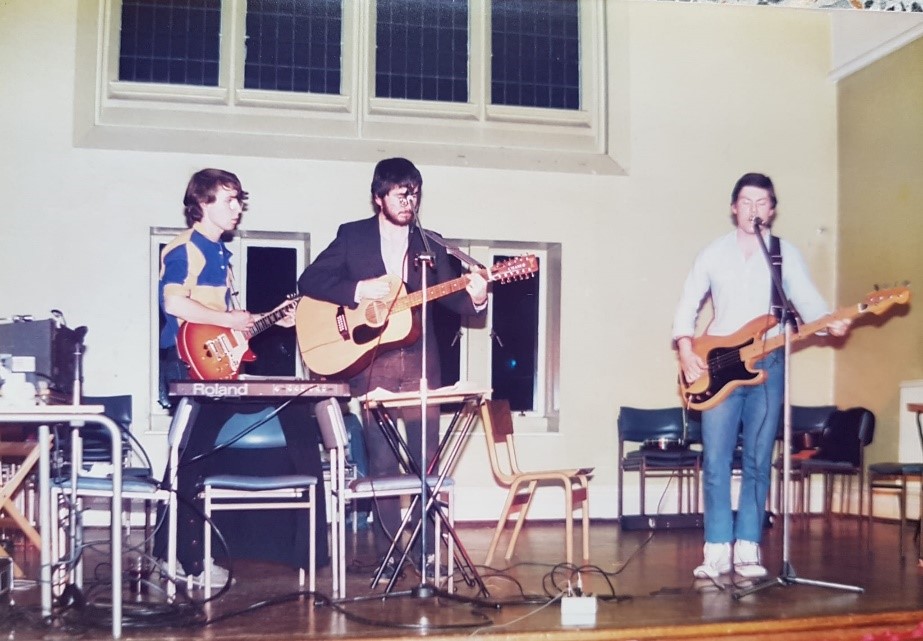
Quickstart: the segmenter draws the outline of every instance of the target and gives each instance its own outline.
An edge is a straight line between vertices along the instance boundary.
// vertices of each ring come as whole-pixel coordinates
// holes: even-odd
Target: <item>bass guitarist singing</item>
[[[404,158],[388,158],[376,164],[371,184],[372,217],[341,225],[334,240],[306,269],[299,279],[299,291],[306,296],[347,308],[356,308],[361,301],[378,300],[387,317],[393,299],[388,277],[404,282],[409,292],[421,291],[423,266],[415,259],[425,248],[417,216],[422,197],[422,175],[413,163]],[[367,339],[372,347],[370,363],[350,380],[353,393],[360,396],[377,387],[397,392],[419,390],[422,367],[422,345],[417,333],[411,331],[399,345],[378,345],[374,336]],[[400,523],[400,507],[396,498],[375,501],[379,512],[375,521],[375,545],[385,569],[380,579],[389,580],[395,572],[396,560],[383,558]],[[487,302],[487,280],[475,272],[468,274],[465,288],[436,301],[459,314],[468,316],[485,313]],[[364,426],[371,477],[398,473],[397,460],[377,426],[365,419]],[[435,258],[434,267],[427,272],[426,284],[444,283],[458,277],[449,261],[445,248],[437,242],[429,242]],[[402,413],[411,452],[419,458],[422,419],[419,408],[406,408]],[[438,350],[433,338],[428,342],[426,376],[430,389],[441,386]],[[432,407],[427,414],[427,460],[431,459],[437,443],[439,416],[438,408]],[[430,337],[435,336],[431,314],[427,314],[428,326],[424,329]],[[428,540],[426,550],[433,550],[433,540]],[[427,539],[433,537],[431,528],[427,530]],[[398,322],[395,315],[388,322]],[[346,335],[351,328],[342,327]],[[432,568],[425,574],[432,577]]]
[[[760,383],[737,386],[702,413],[705,542],[703,563],[694,569],[694,577],[714,579],[732,571],[745,578],[759,578],[768,574],[761,560],[759,544],[763,533],[764,510],[770,486],[771,457],[781,415],[784,389],[782,350],[776,348],[755,364],[765,375]],[[698,312],[706,295],[710,295],[714,316],[707,330],[708,337],[731,336],[757,317],[769,314],[773,300],[771,274],[756,235],[761,232],[769,247],[780,247],[782,287],[802,318],[809,323],[829,313],[827,305],[812,282],[800,252],[786,241],[770,242],[769,229],[776,215],[777,198],[771,178],[759,173],[744,174],[732,189],[730,210],[736,229],[712,242],[699,253],[686,280],[673,322],[673,336],[678,354],[682,389],[710,375],[710,365],[696,349],[693,337]],[[731,506],[731,464],[739,433],[742,437],[743,465],[736,521]],[[848,332],[849,320],[832,317],[825,329],[837,337]]]

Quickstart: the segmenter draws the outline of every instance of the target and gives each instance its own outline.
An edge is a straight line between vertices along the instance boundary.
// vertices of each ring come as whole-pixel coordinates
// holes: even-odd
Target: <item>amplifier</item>
[[[51,320],[19,321],[0,323],[0,353],[9,354],[15,357],[35,357],[35,372],[26,372],[26,380],[35,384],[41,380],[46,381],[51,389],[67,394],[72,393],[75,368],[75,350],[82,340],[82,335],[75,330],[61,326]]]

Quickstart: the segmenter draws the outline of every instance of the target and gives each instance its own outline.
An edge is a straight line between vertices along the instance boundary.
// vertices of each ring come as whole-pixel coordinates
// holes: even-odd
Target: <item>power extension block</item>
[[[584,595],[582,596],[568,596],[562,597],[561,604],[561,624],[565,626],[592,626],[596,624],[597,602],[596,597],[591,595]]]

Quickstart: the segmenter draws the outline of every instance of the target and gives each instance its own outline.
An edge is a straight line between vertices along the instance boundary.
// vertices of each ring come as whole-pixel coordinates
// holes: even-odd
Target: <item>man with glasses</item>
[[[458,277],[442,244],[423,238],[418,216],[422,195],[422,176],[412,162],[404,158],[390,158],[381,161],[375,166],[371,187],[372,217],[340,225],[335,240],[304,270],[298,282],[301,293],[315,299],[355,309],[361,301],[382,300],[388,306],[394,297],[387,276],[400,278],[409,293],[421,290],[425,268],[427,287]],[[423,345],[411,334],[407,343],[394,350],[376,346],[371,353],[371,363],[350,379],[353,395],[362,395],[378,387],[395,392],[418,391],[422,375]],[[479,273],[469,273],[466,289],[440,298],[438,302],[459,314],[469,316],[485,313],[487,302],[487,282]],[[367,417],[363,422],[369,459],[369,475],[373,477],[399,473],[398,462],[377,425]],[[377,511],[374,523],[376,548],[382,562],[401,521],[399,498],[377,499]],[[438,348],[431,314],[427,314],[426,377],[430,390],[441,386]],[[410,449],[418,459],[422,434],[422,416],[419,408],[406,408],[401,413]],[[433,405],[426,414],[427,461],[432,459],[438,441],[439,409]],[[416,258],[428,248],[434,256],[432,268],[424,266]],[[380,580],[389,580],[395,573],[396,559],[389,559]],[[433,528],[427,528],[427,550],[433,550]],[[439,236],[427,231],[427,236]]]
[[[702,412],[705,542],[703,563],[694,569],[694,577],[714,579],[732,570],[744,578],[760,578],[767,574],[760,555],[765,506],[769,491],[772,453],[782,410],[784,378],[783,350],[777,349],[756,363],[767,375],[762,384],[736,387],[722,402]],[[708,372],[706,363],[693,350],[693,335],[698,312],[706,295],[710,295],[714,316],[705,333],[712,336],[731,336],[754,318],[770,313],[773,282],[756,234],[761,234],[768,244],[778,202],[771,178],[759,173],[747,173],[738,180],[731,193],[731,211],[735,230],[717,239],[699,253],[686,280],[673,322],[673,334],[682,375],[689,385]],[[806,322],[812,322],[830,311],[812,282],[803,258],[796,248],[784,240],[780,242],[783,290]],[[740,437],[742,448],[742,475],[736,520],[732,511],[730,486],[732,459]],[[828,324],[828,332],[838,337],[848,332],[848,321],[838,320]]]

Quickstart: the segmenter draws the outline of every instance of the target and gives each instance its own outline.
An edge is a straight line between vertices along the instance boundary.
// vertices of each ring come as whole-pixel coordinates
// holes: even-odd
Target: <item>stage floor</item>
[[[901,563],[897,550],[898,524],[876,521],[870,530],[854,517],[817,517],[792,519],[789,557],[796,577],[863,588],[863,593],[802,584],[778,585],[735,599],[735,590],[748,584],[723,577],[720,585],[692,578],[690,570],[702,560],[702,530],[622,531],[615,522],[594,522],[591,533],[591,564],[579,569],[584,591],[597,597],[596,621],[586,626],[562,625],[558,593],[576,580],[575,569],[559,564],[563,559],[563,524],[535,523],[527,525],[510,563],[495,559],[492,568],[480,568],[491,597],[481,604],[459,603],[449,599],[394,595],[369,599],[369,580],[374,558],[368,533],[351,534],[348,600],[330,605],[330,568],[318,572],[318,604],[298,596],[296,571],[270,564],[242,561],[234,563],[236,582],[226,594],[201,608],[198,621],[193,607],[168,608],[153,589],[147,595],[127,597],[125,639],[393,639],[422,635],[432,639],[473,636],[495,639],[811,639],[838,640],[883,639],[886,630],[904,637],[923,620],[923,570],[918,568],[911,525],[905,528],[906,561]],[[38,613],[38,588],[27,581],[17,581],[13,593],[14,606],[0,605],[0,630],[11,630],[10,639],[108,639],[108,624],[103,620],[79,621],[72,609],[66,618],[56,617],[50,629],[40,623]],[[492,530],[490,524],[462,524],[459,534],[476,562],[483,561]],[[765,532],[764,557],[772,578],[781,574],[783,536],[780,522]],[[18,546],[12,553],[31,579],[37,576],[36,553]],[[108,572],[100,553],[87,552],[86,583]],[[419,576],[410,569],[398,585],[403,591],[419,586]],[[457,594],[475,597],[474,590],[456,580]],[[106,598],[107,588],[87,591],[90,599]]]

